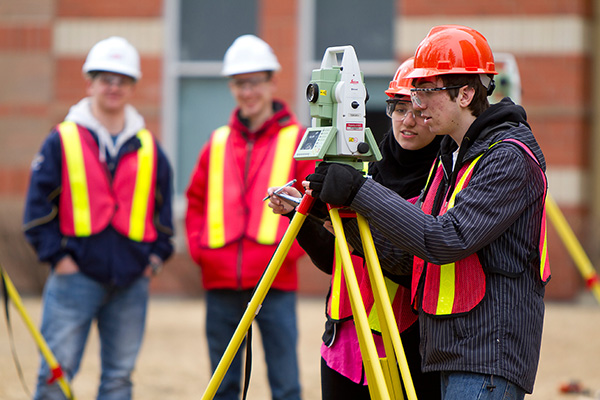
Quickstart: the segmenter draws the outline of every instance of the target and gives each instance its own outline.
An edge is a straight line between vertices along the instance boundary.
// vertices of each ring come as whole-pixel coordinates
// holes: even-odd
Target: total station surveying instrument
[[[397,325],[367,220],[349,209],[327,204],[336,239],[336,257],[340,257],[355,324],[369,391],[372,399],[404,399],[402,381],[409,400],[417,400],[416,394],[401,341]],[[314,70],[306,94],[310,104],[311,126],[306,131],[294,156],[298,160],[310,160],[334,162],[348,164],[362,171],[365,161],[376,161],[382,159],[379,149],[370,129],[366,127],[366,110],[367,92],[354,48],[350,45],[326,48],[320,69]],[[262,276],[231,340],[213,374],[202,399],[207,400],[212,399],[238,350],[297,235],[316,199],[309,195],[304,195],[301,200],[279,193],[279,197],[298,205],[290,224]],[[342,218],[357,218],[365,258],[385,351],[383,358],[378,354],[352,262],[342,223]]]
[[[312,118],[312,126],[307,129],[301,142],[293,157],[298,160],[320,160],[347,163],[362,171],[362,161],[376,161],[382,159],[379,149],[371,131],[366,125],[366,103],[368,95],[353,46],[329,47],[325,52],[320,69],[313,70],[311,80],[306,90],[306,98],[310,105],[310,114]],[[341,63],[338,63],[338,54],[341,54]]]

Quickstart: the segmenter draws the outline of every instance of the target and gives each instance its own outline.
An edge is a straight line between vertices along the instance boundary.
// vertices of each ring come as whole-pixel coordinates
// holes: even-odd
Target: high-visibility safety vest
[[[341,256],[337,247],[337,238],[336,241],[334,259],[334,263],[331,280],[330,289],[327,300],[326,312],[328,319],[334,322],[348,320],[352,318],[352,314],[351,305],[343,273],[343,269],[341,260]],[[363,278],[369,276],[364,265],[364,259],[360,257],[351,254],[351,259],[359,286],[360,286],[361,296],[368,296],[372,299],[372,293],[367,293],[370,287],[362,287]],[[363,172],[366,173],[369,167],[369,162],[363,162]],[[365,309],[369,312],[371,304],[365,303]]]
[[[228,125],[218,128],[212,135],[209,157],[209,168],[206,223],[200,237],[200,245],[211,249],[223,247],[245,236],[261,244],[272,245],[281,240],[288,225],[268,207],[268,202],[262,201],[267,187],[282,186],[290,179],[294,162],[293,156],[297,145],[299,128],[296,124],[279,129],[273,148],[268,153],[253,182],[257,183],[243,192],[235,168],[226,168],[227,165],[235,165],[233,151],[227,151],[231,129]],[[242,216],[243,221],[230,211],[243,207],[243,203],[251,204],[247,214]]]
[[[478,257],[476,253],[454,263],[439,265],[427,263],[425,279],[422,297],[422,308],[425,313],[438,316],[466,313],[473,309],[484,298],[486,287],[486,279],[484,270]],[[472,176],[476,164],[481,158],[483,154],[464,166],[458,172],[456,186],[449,200],[442,206],[439,215],[441,215],[454,206],[456,195],[467,186]],[[546,215],[544,207],[540,230],[539,256],[540,260],[539,272],[541,281],[545,284],[551,275],[547,256]],[[443,178],[443,168],[439,164],[429,176],[433,175],[433,181],[421,209],[430,215],[432,211],[434,200],[437,190]],[[417,291],[422,274],[425,268],[425,261],[415,256],[414,261],[411,294],[411,303],[416,308]],[[505,139],[491,144],[490,148],[501,142],[511,142],[517,145],[539,165],[538,161],[528,147],[520,141],[513,139]],[[545,174],[540,170],[545,184],[544,195],[545,200],[547,184]]]
[[[344,321],[352,318],[352,312],[350,300],[343,272],[343,268],[338,248],[336,243],[335,249],[334,262],[331,279],[330,290],[327,300],[327,315],[329,320],[336,321]],[[362,283],[367,273],[366,267],[363,268],[364,260],[360,257],[351,254],[351,259],[358,283],[361,290],[361,295],[363,295]]]
[[[332,273],[330,292],[327,301],[327,314],[328,320],[335,322],[348,320],[352,319],[353,314],[349,297],[343,274],[343,269],[336,245],[334,265]],[[409,290],[403,287],[384,276],[384,280],[394,315],[400,332],[402,332],[413,324],[417,319],[417,315],[412,312]],[[377,332],[381,332],[380,322],[374,299],[372,288],[367,270],[363,259],[357,256],[351,255],[351,258],[359,286],[361,297],[368,316],[369,325],[372,331]]]
[[[349,320],[353,317],[350,300],[345,281],[340,255],[336,245],[330,290],[328,295],[326,312],[328,320],[335,322]],[[383,277],[400,333],[413,324],[417,319],[417,315],[413,313],[410,298],[410,291],[387,277]],[[376,308],[369,276],[363,259],[357,256],[351,255],[352,261],[359,286],[361,297],[368,315],[369,325],[372,331],[381,332],[379,317]],[[364,161],[363,167],[364,171],[368,171],[369,163]]]
[[[156,145],[150,132],[144,128],[136,134],[142,145],[137,151],[123,155],[117,166],[114,176],[111,181],[106,165],[98,159],[99,148],[91,133],[87,129],[65,120],[58,127],[62,148],[62,190],[59,200],[59,223],[61,232],[66,236],[84,237],[96,234],[102,231],[110,224],[121,234],[136,242],[151,242],[157,239],[157,232],[153,220],[154,214],[157,154]]]

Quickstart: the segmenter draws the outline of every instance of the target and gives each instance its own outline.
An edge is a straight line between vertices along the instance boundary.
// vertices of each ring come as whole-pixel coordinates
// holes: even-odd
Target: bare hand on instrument
[[[272,209],[275,214],[279,214],[283,215],[288,213],[294,210],[294,206],[282,200],[273,193],[280,187],[270,187],[267,191],[270,196],[268,206]],[[302,196],[300,192],[293,187],[283,187],[282,192],[286,194],[294,197],[301,198]]]

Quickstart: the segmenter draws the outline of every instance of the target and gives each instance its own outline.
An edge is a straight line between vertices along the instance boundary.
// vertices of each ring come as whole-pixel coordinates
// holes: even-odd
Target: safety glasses
[[[429,97],[432,93],[442,91],[461,88],[466,85],[456,85],[454,86],[443,87],[425,88],[411,88],[411,100],[414,106],[421,107],[425,99]]]
[[[134,85],[132,84],[136,81],[131,77],[123,75],[110,73],[106,72],[101,72],[96,75],[96,77],[103,85],[110,86],[114,85],[118,87],[127,86]]]
[[[386,115],[393,120],[403,122],[408,115],[408,114],[412,114],[413,118],[415,119],[421,116],[421,112],[418,110],[414,110],[411,103],[407,101],[403,101],[398,99],[387,99],[386,102]]]
[[[249,78],[233,78],[230,80],[232,87],[240,91],[246,89],[253,90],[257,89],[261,85],[269,81],[271,77],[269,76],[257,76]]]

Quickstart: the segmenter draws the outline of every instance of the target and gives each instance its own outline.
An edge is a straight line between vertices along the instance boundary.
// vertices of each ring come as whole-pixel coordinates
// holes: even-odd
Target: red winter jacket
[[[201,269],[204,289],[249,289],[255,287],[275,251],[277,246],[289,224],[288,218],[279,217],[276,243],[268,245],[258,243],[255,239],[256,221],[250,221],[251,217],[265,206],[261,199],[267,195],[269,173],[273,165],[273,157],[280,129],[297,124],[298,130],[294,151],[298,147],[305,129],[299,125],[295,117],[281,101],[274,103],[275,114],[256,132],[250,133],[238,116],[238,109],[233,112],[228,126],[232,129],[226,143],[224,194],[224,209],[225,229],[228,233],[235,229],[236,234],[233,238],[229,234],[223,247],[209,248],[206,239],[210,151],[214,133],[201,151],[187,191],[186,231],[188,246],[191,256]],[[272,288],[284,290],[297,290],[296,262],[300,256],[304,254],[298,244],[294,243],[273,283]],[[289,176],[282,184],[292,179],[297,179],[295,187],[301,191],[301,183],[307,175],[314,171],[314,161],[296,161],[292,159]]]

